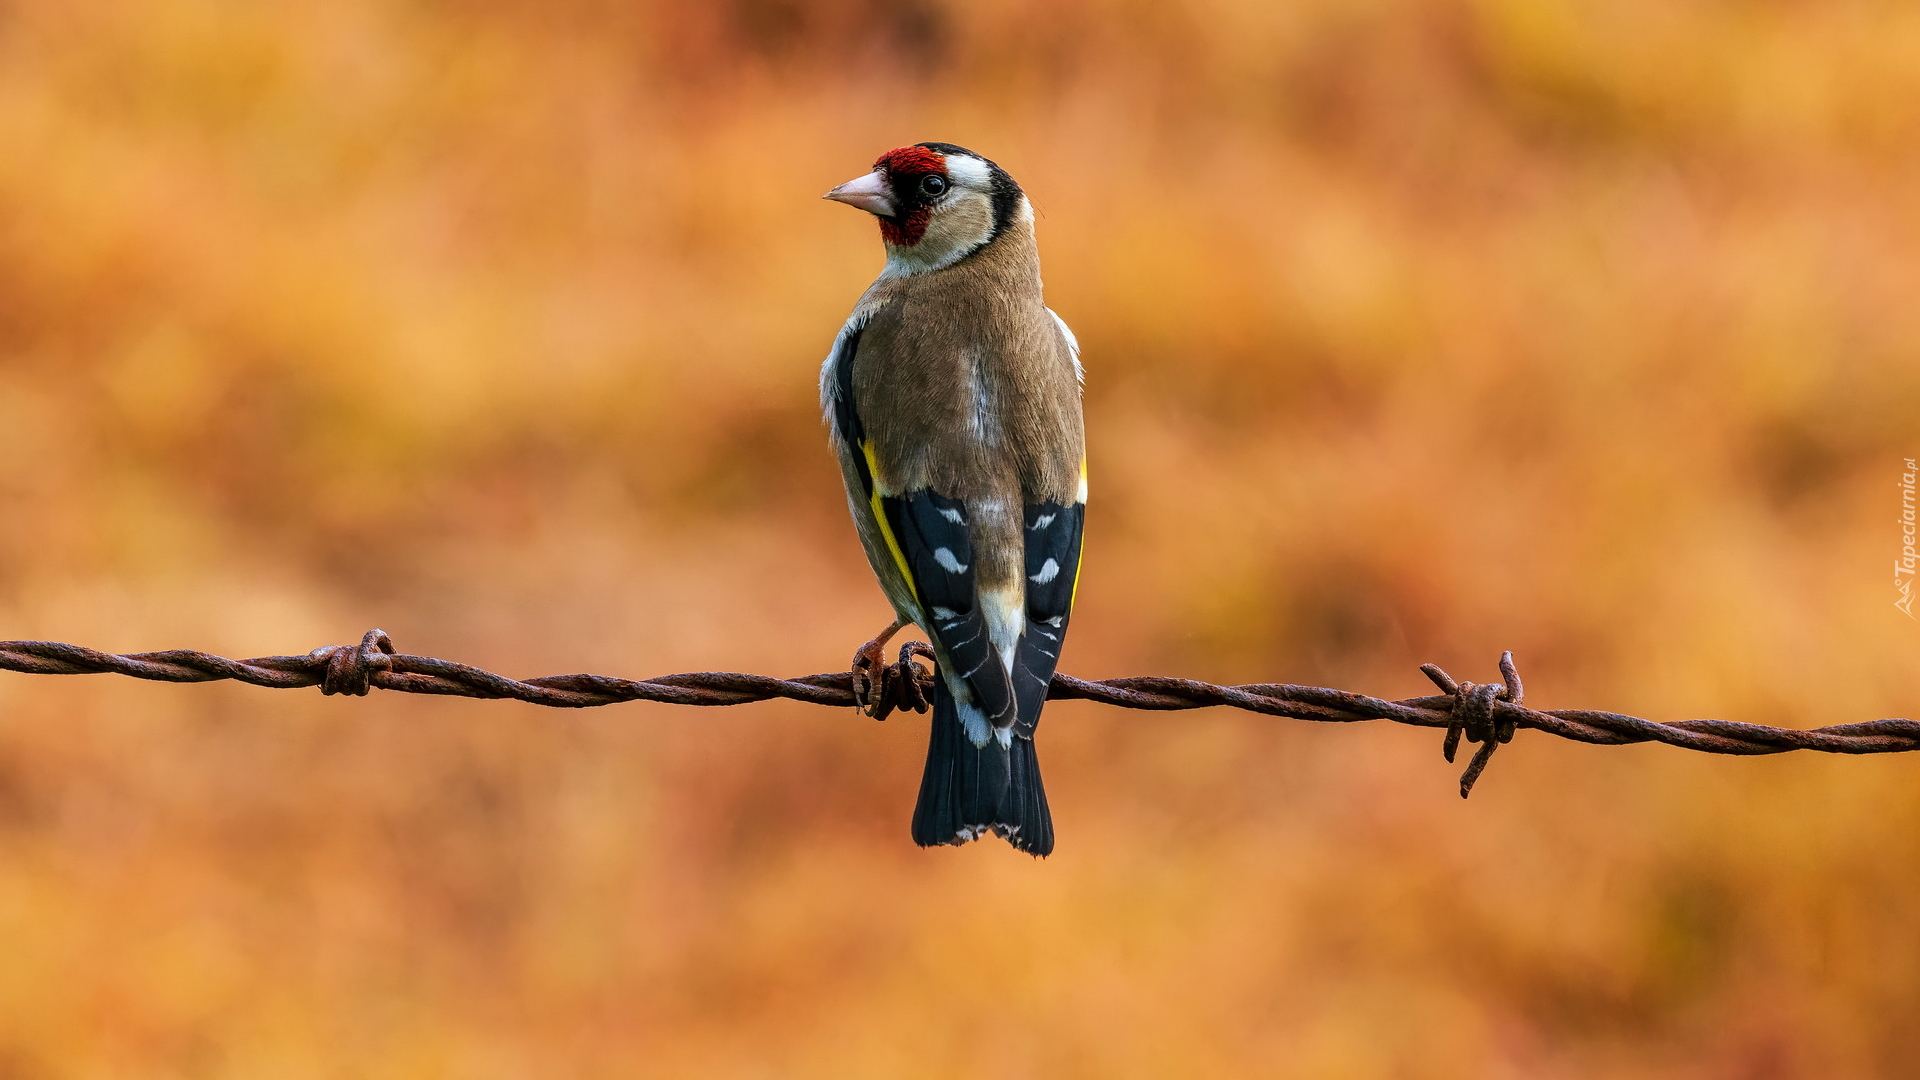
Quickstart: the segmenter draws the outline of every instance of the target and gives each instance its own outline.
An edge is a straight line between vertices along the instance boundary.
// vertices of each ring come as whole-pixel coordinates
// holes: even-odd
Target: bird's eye
[[[920,192],[927,197],[938,197],[948,189],[948,182],[944,177],[937,175],[926,175],[921,181],[919,185]]]

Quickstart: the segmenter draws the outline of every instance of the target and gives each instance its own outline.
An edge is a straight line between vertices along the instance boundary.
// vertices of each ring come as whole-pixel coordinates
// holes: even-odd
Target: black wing
[[[977,601],[974,556],[964,504],[927,489],[897,497],[881,496],[875,499],[881,510],[883,524],[924,613],[932,625],[922,627],[945,651],[955,670],[974,691],[975,701],[991,725],[1001,728],[1014,721],[1017,714],[1012,682],[989,638],[985,615]]]
[[[1025,507],[1026,630],[1017,647],[1013,680],[1021,734],[1032,734],[1057,665],[1072,607],[1081,558],[1085,503],[1065,505],[1050,500]]]

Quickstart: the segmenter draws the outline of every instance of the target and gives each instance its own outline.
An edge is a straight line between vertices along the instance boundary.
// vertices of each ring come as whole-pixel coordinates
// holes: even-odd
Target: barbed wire
[[[117,674],[147,680],[184,683],[230,680],[271,688],[320,687],[323,694],[364,695],[374,688],[408,693],[513,700],[549,707],[586,708],[639,700],[693,706],[727,706],[777,699],[860,709],[877,720],[900,708],[924,713],[934,671],[918,662],[932,657],[925,643],[908,643],[894,665],[785,679],[740,672],[693,672],[636,680],[587,673],[517,680],[462,663],[397,653],[387,633],[375,628],[356,645],[322,647],[304,655],[232,659],[192,649],[116,655],[57,641],[0,641],[0,670],[34,674]],[[1442,752],[1451,763],[1462,739],[1480,745],[1459,781],[1464,799],[1498,747],[1524,728],[1591,745],[1619,745],[1652,742],[1713,754],[1764,755],[1800,750],[1847,754],[1903,753],[1920,750],[1920,723],[1902,717],[1804,730],[1708,719],[1661,722],[1601,710],[1531,710],[1510,652],[1501,654],[1499,683],[1458,682],[1433,663],[1420,667],[1441,694],[1395,701],[1337,689],[1277,683],[1228,686],[1158,675],[1091,681],[1056,673],[1048,698],[1087,700],[1129,709],[1171,711],[1219,706],[1309,721],[1343,723],[1379,720],[1446,731]]]

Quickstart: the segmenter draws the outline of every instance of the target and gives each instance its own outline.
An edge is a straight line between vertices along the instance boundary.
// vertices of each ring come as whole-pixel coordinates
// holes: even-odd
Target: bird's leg
[[[877,719],[884,716],[884,711],[890,711],[886,705],[885,682],[888,667],[883,650],[892,637],[906,625],[905,621],[896,619],[877,636],[856,650],[851,664],[852,688],[856,708],[864,713]]]

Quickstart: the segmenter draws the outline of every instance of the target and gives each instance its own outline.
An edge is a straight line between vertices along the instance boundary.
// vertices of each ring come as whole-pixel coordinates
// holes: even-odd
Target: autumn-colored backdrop
[[[401,648],[515,672],[832,671],[887,617],[855,542],[817,412],[816,365],[881,257],[872,221],[817,197],[896,144],[953,140],[999,160],[1033,194],[1050,301],[1084,343],[1093,502],[1067,672],[1317,683],[1407,697],[1427,660],[1481,681],[1514,649],[1536,704],[1816,726],[1920,711],[1920,627],[1893,608],[1900,459],[1920,453],[1920,12],[1902,3],[1519,0],[617,3],[598,0],[13,0],[0,6],[0,637],[272,655],[390,630]],[[1908,1077],[1920,1072],[1920,758],[1727,758],[1519,737],[1464,804],[1433,732],[1055,704],[1039,735],[1060,849],[1040,863],[993,843],[921,852],[906,837],[926,728],[785,703],[706,712],[643,704],[568,714],[512,704],[0,675],[0,1077],[436,1078],[607,1077]]]

